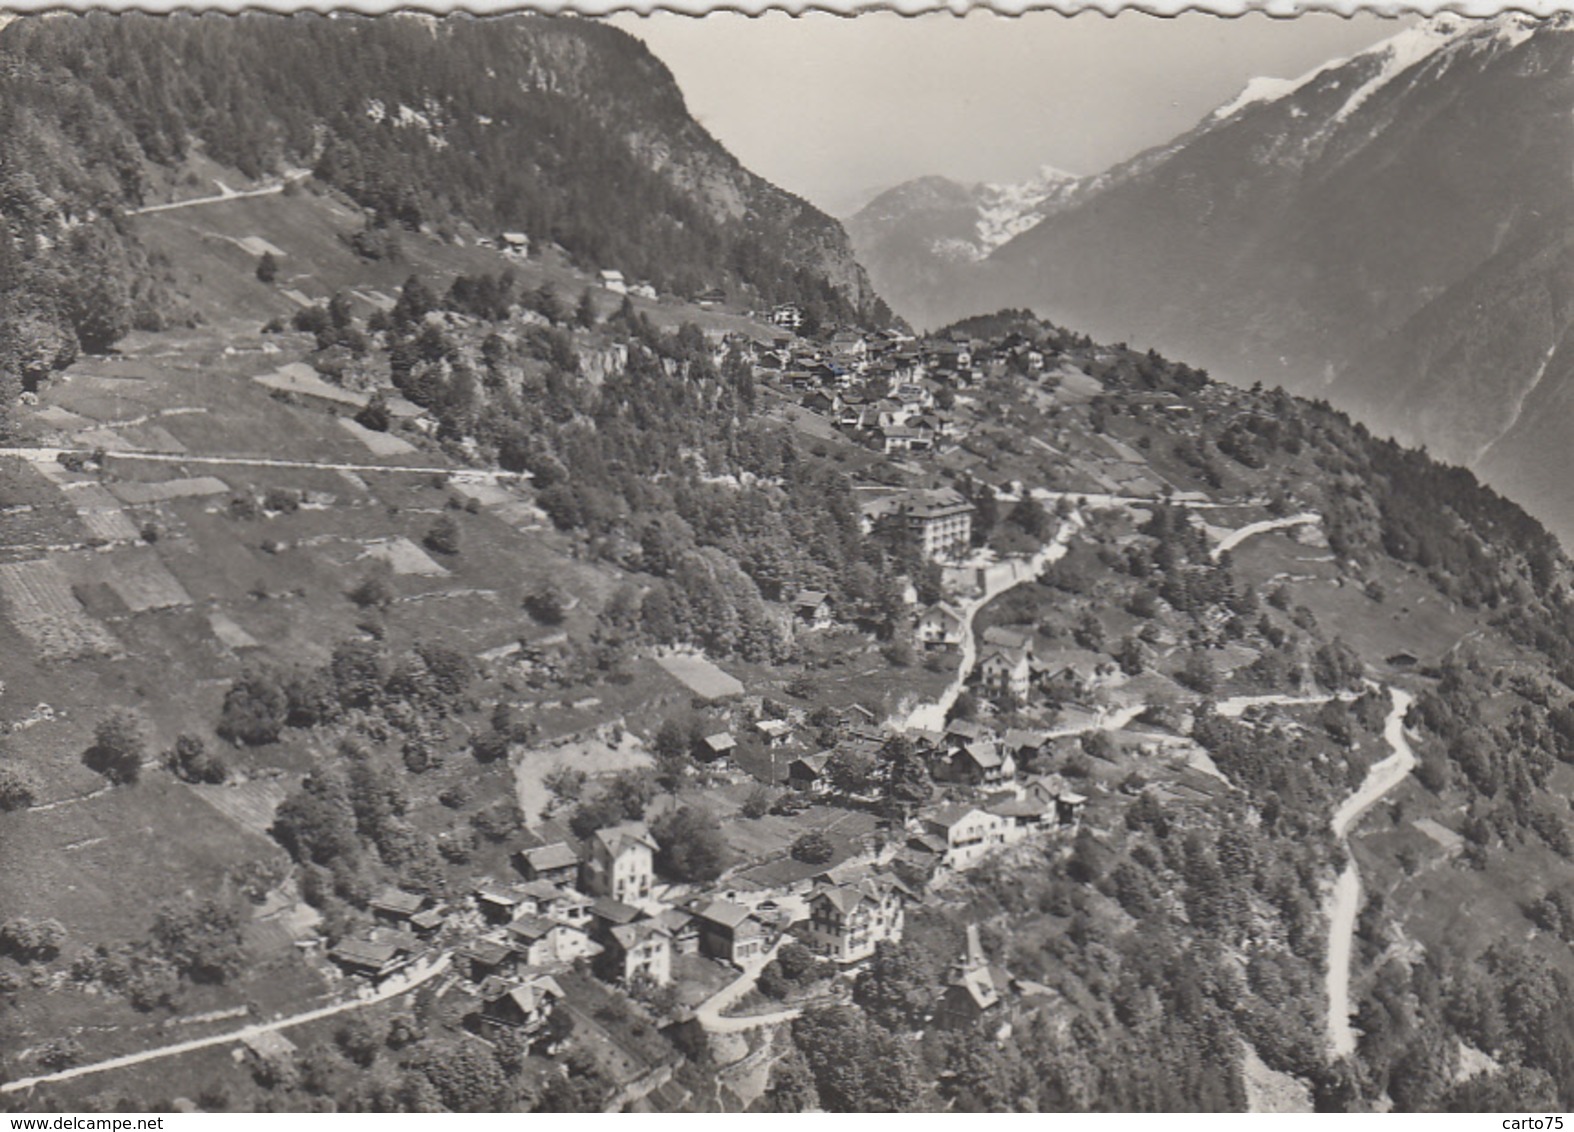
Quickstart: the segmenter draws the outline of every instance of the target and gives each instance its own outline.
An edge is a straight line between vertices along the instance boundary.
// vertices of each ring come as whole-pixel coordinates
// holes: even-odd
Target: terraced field
[[[117,499],[102,484],[84,482],[71,485],[68,497],[90,536],[112,542],[129,541],[138,538],[138,528],[125,513]]]
[[[0,591],[7,619],[32,642],[43,660],[62,660],[95,656],[112,656],[121,653],[119,642],[102,624],[90,617],[73,594],[71,580],[58,564],[48,559],[0,565]]]

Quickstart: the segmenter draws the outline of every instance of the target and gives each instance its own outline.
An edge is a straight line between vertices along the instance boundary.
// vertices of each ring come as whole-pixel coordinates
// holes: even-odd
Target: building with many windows
[[[907,527],[925,556],[934,559],[965,554],[971,548],[973,505],[957,491],[949,489],[913,492],[902,503],[901,512]]]
[[[596,832],[588,841],[582,874],[585,891],[597,896],[608,896],[618,901],[628,902],[649,897],[654,883],[653,858],[658,846],[643,823],[630,821]]]
[[[872,955],[878,942],[899,941],[903,933],[906,890],[884,878],[869,878],[854,884],[820,883],[808,899],[809,917],[804,929],[806,941],[811,948],[838,963],[858,962]]]

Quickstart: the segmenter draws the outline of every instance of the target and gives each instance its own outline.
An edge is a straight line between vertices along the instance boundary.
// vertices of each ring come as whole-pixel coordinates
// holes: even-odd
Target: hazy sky
[[[877,191],[915,176],[937,172],[964,181],[1022,181],[1045,163],[1076,173],[1091,173],[1186,130],[1256,75],[1292,77],[1396,33],[1404,25],[1372,16],[1309,15],[1283,20],[1255,14],[1229,20],[1199,14],[1167,19],[1129,13],[1115,17],[1037,13],[1012,19],[977,13],[961,18],[946,14],[907,18],[883,12],[852,18],[824,15],[747,17],[718,12],[700,19],[672,14],[614,16],[612,23],[642,38],[676,75],[692,113],[748,167],[840,216],[856,209]]]

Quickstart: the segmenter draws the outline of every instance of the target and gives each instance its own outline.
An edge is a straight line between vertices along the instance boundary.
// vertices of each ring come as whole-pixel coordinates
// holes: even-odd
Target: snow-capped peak
[[[1545,21],[1511,12],[1488,20],[1472,20],[1445,14],[1414,24],[1350,57],[1331,60],[1294,79],[1259,77],[1249,80],[1242,91],[1207,116],[1210,123],[1222,122],[1250,106],[1278,101],[1295,93],[1320,76],[1358,61],[1369,60],[1379,63],[1374,74],[1353,91],[1329,124],[1341,123],[1382,88],[1440,50],[1466,40],[1479,45],[1494,44],[1511,49],[1529,37],[1537,27],[1545,26]]]
[[[981,184],[976,191],[978,205],[977,240],[981,257],[1040,222],[1051,208],[1063,201],[1080,181],[1077,176],[1047,164],[1041,165],[1032,179],[1016,184]]]
[[[1454,17],[1445,15],[1429,20],[1407,29],[1361,53],[1356,57],[1377,59],[1382,62],[1376,73],[1353,92],[1333,118],[1333,124],[1344,121],[1372,96],[1392,81],[1459,37],[1462,33],[1473,29],[1472,25]]]

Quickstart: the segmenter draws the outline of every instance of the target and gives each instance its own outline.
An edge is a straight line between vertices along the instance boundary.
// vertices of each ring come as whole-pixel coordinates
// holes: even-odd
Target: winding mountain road
[[[957,675],[936,700],[920,704],[903,717],[891,722],[897,730],[921,729],[943,730],[946,724],[946,715],[961,693],[978,660],[978,648],[973,626],[976,613],[984,606],[1012,588],[1038,576],[1046,566],[1062,558],[1067,552],[1070,539],[1084,525],[1081,515],[1074,513],[1065,520],[1053,539],[1027,560],[1016,562],[1010,577],[987,581],[981,594],[958,605],[958,611],[962,617],[962,637]]]
[[[1357,1037],[1350,1021],[1351,1010],[1349,997],[1350,969],[1356,921],[1361,902],[1361,884],[1358,868],[1347,843],[1348,832],[1364,813],[1406,778],[1417,762],[1405,732],[1404,718],[1414,698],[1410,693],[1394,688],[1389,689],[1393,707],[1385,723],[1384,736],[1393,753],[1371,767],[1361,786],[1337,809],[1330,824],[1335,837],[1345,844],[1348,860],[1331,893],[1329,912],[1330,929],[1326,980],[1330,1042],[1335,1056],[1346,1056],[1355,1053]]]

